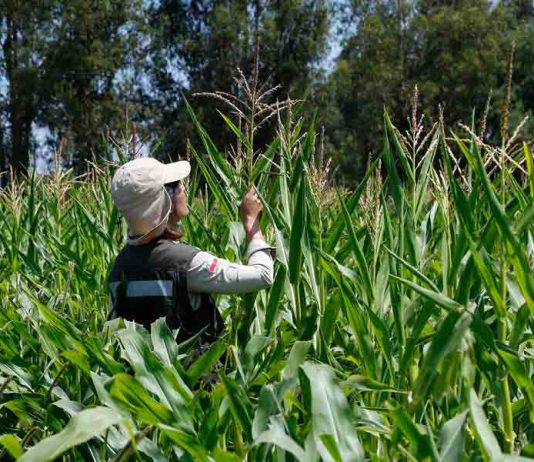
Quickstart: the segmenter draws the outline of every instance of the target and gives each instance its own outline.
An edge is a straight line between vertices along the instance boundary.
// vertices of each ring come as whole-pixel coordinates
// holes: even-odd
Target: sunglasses
[[[174,182],[165,184],[165,186],[169,194],[174,193],[177,188],[181,186],[184,190],[185,191],[187,192],[187,187],[185,183],[181,180],[179,180]]]

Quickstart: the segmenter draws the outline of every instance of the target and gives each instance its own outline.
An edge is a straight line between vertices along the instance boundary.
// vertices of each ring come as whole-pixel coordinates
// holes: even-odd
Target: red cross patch
[[[217,258],[214,258],[209,268],[209,272],[213,273],[214,272],[218,261]]]

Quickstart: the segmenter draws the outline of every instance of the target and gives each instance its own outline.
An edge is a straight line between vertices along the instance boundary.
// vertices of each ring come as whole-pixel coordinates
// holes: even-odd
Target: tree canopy
[[[257,69],[259,80],[277,88],[269,97],[274,101],[305,98],[304,115],[319,114],[318,123],[325,127],[325,147],[346,182],[355,182],[380,147],[376,145],[385,107],[402,129],[409,111],[411,94],[417,84],[420,108],[428,124],[437,120],[440,106],[449,125],[470,120],[473,110],[481,115],[491,94],[493,103],[487,117],[486,137],[497,135],[508,57],[515,42],[512,124],[533,110],[534,102],[534,7],[531,1],[398,0],[333,2],[324,0],[254,1],[113,0],[88,2],[77,0],[45,0],[37,3],[26,0],[5,0],[0,3],[0,131],[1,169],[12,166],[23,171],[35,162],[37,138],[46,138],[48,158],[55,152],[63,156],[63,164],[83,171],[86,159],[101,161],[111,154],[101,150],[103,134],[131,136],[132,132],[147,149],[159,145],[156,155],[166,158],[184,157],[189,139],[194,139],[193,128],[184,106],[187,98],[218,145],[224,149],[231,135],[217,112],[225,104],[205,94],[221,91],[240,98],[239,72],[250,75]],[[256,141],[258,147],[270,136],[268,123]],[[339,47],[339,56],[331,50]]]

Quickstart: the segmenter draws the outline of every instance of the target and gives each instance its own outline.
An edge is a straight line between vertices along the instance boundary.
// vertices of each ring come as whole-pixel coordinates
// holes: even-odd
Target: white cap
[[[171,198],[163,185],[177,181],[189,176],[191,168],[188,161],[180,161],[168,164],[164,164],[152,158],[139,158],[122,165],[113,176],[111,187],[111,194],[116,207],[125,217],[129,226],[128,243],[132,245],[141,245],[149,235],[156,237],[162,234],[166,226],[172,207]]]

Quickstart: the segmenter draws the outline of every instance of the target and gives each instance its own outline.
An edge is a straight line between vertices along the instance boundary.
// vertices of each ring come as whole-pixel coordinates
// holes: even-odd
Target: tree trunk
[[[7,169],[8,165],[7,152],[7,148],[5,142],[5,138],[4,134],[5,128],[2,123],[2,117],[0,112],[0,188],[4,188],[7,183],[7,176],[5,173]]]
[[[6,64],[7,78],[9,85],[9,100],[8,107],[10,124],[11,152],[10,160],[13,167],[17,172],[28,169],[31,133],[31,127],[33,116],[33,96],[32,71],[19,62],[19,47],[24,46],[22,32],[18,25],[16,2],[11,1],[6,3],[6,12],[7,26],[6,37],[3,45]]]

